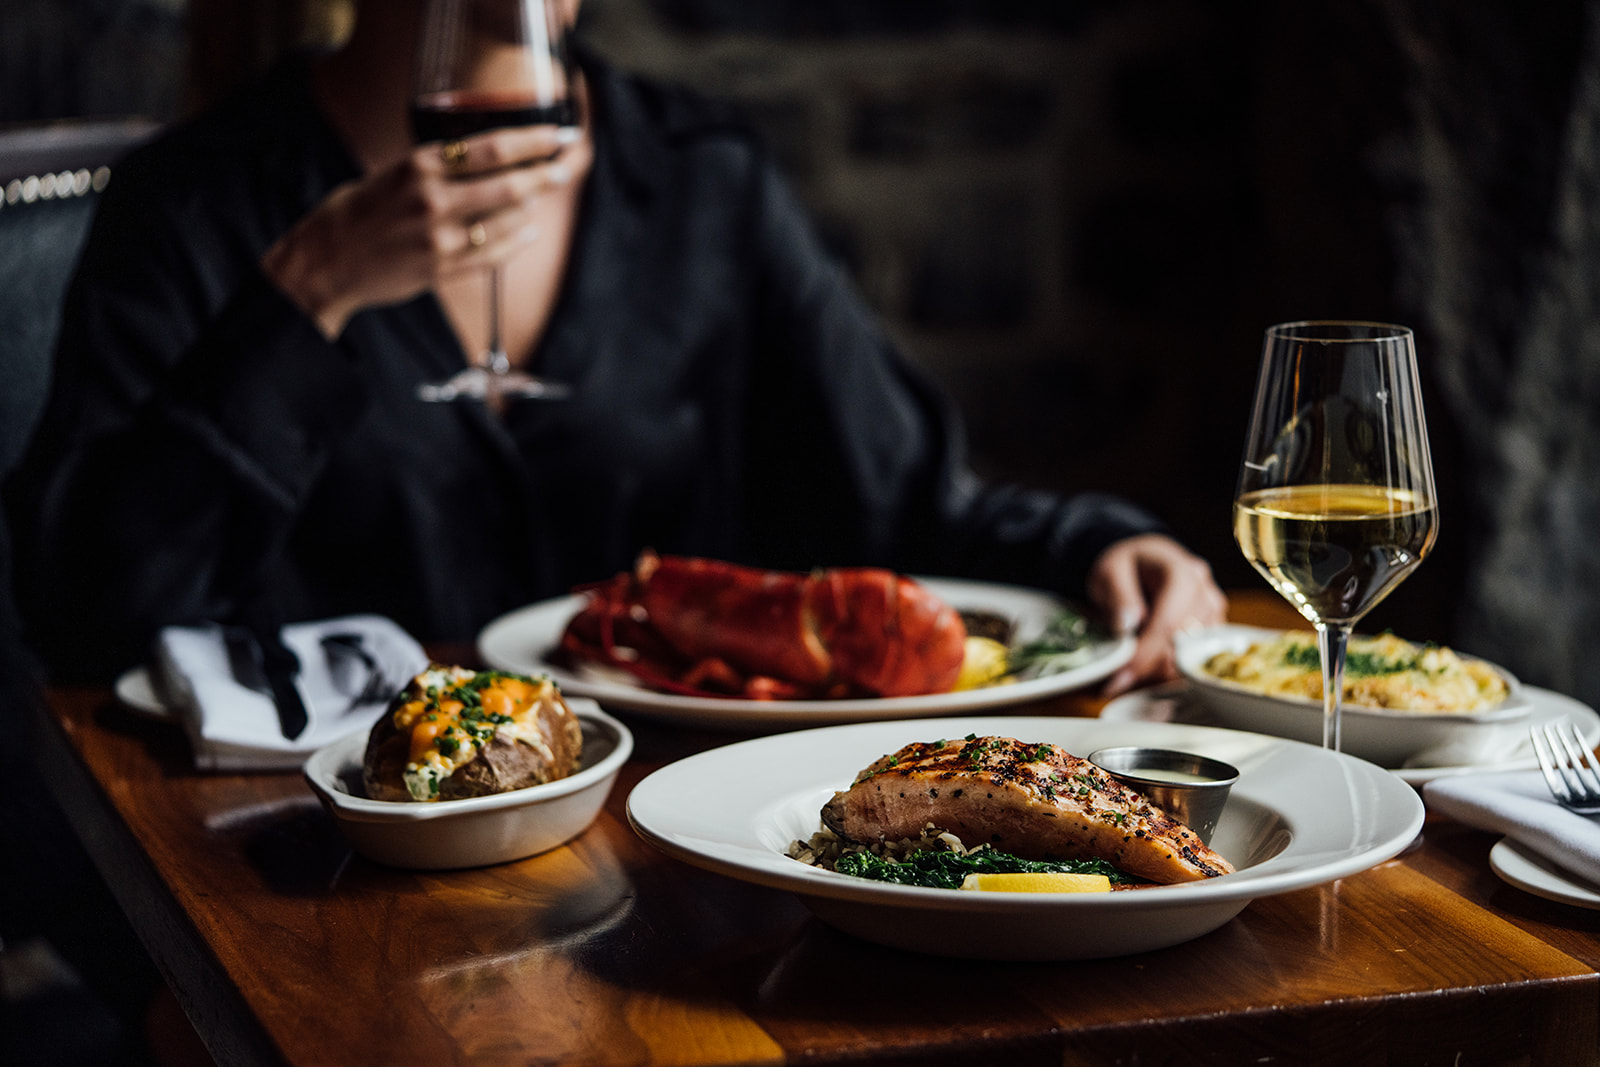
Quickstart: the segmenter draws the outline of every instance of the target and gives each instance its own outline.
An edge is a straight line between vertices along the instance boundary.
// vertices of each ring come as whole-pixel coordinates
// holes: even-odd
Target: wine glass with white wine
[[[1402,326],[1366,322],[1312,321],[1281,324],[1267,329],[1254,406],[1233,508],[1234,536],[1247,560],[1316,628],[1323,675],[1325,748],[1339,750],[1345,649],[1355,623],[1419,566],[1437,537],[1437,503],[1411,330]]]

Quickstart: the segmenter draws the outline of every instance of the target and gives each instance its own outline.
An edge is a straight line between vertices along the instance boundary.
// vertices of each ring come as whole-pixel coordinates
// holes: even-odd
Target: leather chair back
[[[0,129],[0,478],[9,473],[29,441],[49,384],[50,363],[59,327],[63,297],[86,236],[98,195],[110,180],[113,165],[129,149],[153,135],[157,126],[141,119],[58,123]]]

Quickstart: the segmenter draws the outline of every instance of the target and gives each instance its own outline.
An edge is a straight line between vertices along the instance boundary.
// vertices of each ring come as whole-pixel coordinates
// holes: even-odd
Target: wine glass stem
[[[1347,645],[1352,631],[1352,624],[1321,624],[1316,627],[1323,677],[1324,724],[1323,731],[1323,747],[1335,751],[1341,751],[1341,721],[1343,678]]]
[[[509,358],[505,350],[502,338],[500,308],[501,274],[499,266],[489,268],[488,289],[488,338],[487,367],[492,374],[501,375],[508,373],[510,369]]]

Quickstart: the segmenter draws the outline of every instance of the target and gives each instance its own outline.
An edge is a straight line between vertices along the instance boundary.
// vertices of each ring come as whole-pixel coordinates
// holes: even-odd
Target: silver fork
[[[1563,720],[1529,728],[1533,748],[1552,795],[1563,806],[1576,813],[1584,815],[1600,814],[1600,763],[1569,720]]]

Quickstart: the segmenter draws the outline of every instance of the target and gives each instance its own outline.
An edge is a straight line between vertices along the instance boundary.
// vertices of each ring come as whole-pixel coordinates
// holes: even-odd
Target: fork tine
[[[1551,746],[1561,777],[1568,787],[1571,801],[1575,803],[1583,803],[1591,799],[1591,790],[1581,774],[1581,753],[1575,749],[1570,739],[1561,729],[1564,719],[1545,726],[1547,741]]]
[[[1557,732],[1570,758],[1572,771],[1585,795],[1579,798],[1585,802],[1600,800],[1600,768],[1592,751],[1584,742],[1575,725],[1569,720],[1563,719]]]
[[[1530,727],[1529,732],[1530,740],[1540,767],[1551,793],[1560,803],[1569,804],[1573,802],[1573,795],[1562,775],[1558,772],[1556,764],[1559,758],[1549,735],[1550,726],[1547,724],[1542,727]]]
[[[1584,803],[1589,797],[1589,789],[1578,772],[1579,754],[1573,751],[1573,747],[1561,730],[1558,722],[1544,724],[1544,741],[1550,745],[1550,754],[1555,761],[1555,768],[1566,786],[1566,799],[1572,803]]]

